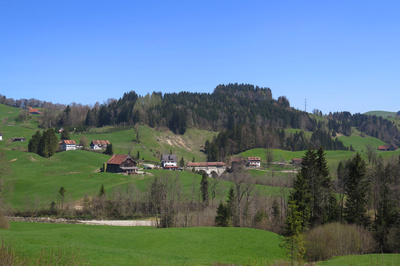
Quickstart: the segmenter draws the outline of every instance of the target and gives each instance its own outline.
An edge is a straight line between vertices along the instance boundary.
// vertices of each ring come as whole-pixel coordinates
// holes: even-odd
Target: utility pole
[[[305,99],[305,113],[307,109],[306,110],[307,106],[307,99]]]

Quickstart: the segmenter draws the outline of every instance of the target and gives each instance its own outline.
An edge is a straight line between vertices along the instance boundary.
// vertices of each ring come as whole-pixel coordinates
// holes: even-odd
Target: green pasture
[[[75,251],[78,257],[87,264],[96,265],[211,265],[217,263],[221,264],[252,265],[264,265],[285,260],[285,254],[279,247],[279,236],[271,232],[247,228],[227,228],[207,227],[177,228],[159,229],[151,227],[126,227],[98,226],[71,224],[52,224],[17,222],[11,222],[11,230],[0,230],[0,234],[6,242],[12,244],[18,255],[34,257],[39,255],[44,250],[61,249],[70,252]]]
[[[366,254],[364,255],[358,255],[340,256],[324,261],[318,263],[318,265],[333,265],[331,266],[340,265],[387,265],[389,266],[400,265],[400,254]]]
[[[4,150],[11,172],[8,179],[9,190],[7,195],[14,209],[19,210],[24,210],[28,204],[43,204],[46,209],[52,201],[57,201],[59,194],[58,192],[62,185],[66,190],[66,201],[71,202],[82,199],[86,194],[90,196],[95,195],[99,192],[101,186],[104,185],[107,195],[111,196],[113,190],[117,187],[133,184],[141,191],[145,191],[149,186],[154,177],[167,178],[175,180],[177,176],[184,195],[192,195],[194,191],[199,194],[200,188],[201,175],[193,173],[188,168],[188,171],[147,170],[142,174],[128,176],[120,174],[108,173],[100,172],[100,169],[110,156],[99,153],[81,150],[62,152],[57,153],[49,158],[43,158],[33,153]],[[232,186],[232,182],[218,180],[218,188],[221,194],[217,200],[223,200],[228,193],[229,188]],[[256,188],[260,193],[268,195],[279,195],[279,187],[274,187],[257,185]]]
[[[376,111],[370,111],[363,114],[368,115],[374,115],[379,117],[380,116],[384,118],[388,118],[388,116],[395,116],[396,114],[396,112],[384,111],[374,110]]]

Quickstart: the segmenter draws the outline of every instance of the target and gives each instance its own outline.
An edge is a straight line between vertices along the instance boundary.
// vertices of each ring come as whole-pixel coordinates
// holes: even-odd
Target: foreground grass
[[[92,265],[208,265],[216,263],[235,264],[264,265],[280,260],[285,260],[285,254],[279,247],[279,236],[273,233],[256,229],[242,228],[228,228],[206,227],[160,229],[149,227],[123,227],[58,224],[50,224],[15,222],[11,222],[11,230],[1,230],[0,234],[7,243],[12,243],[17,253],[21,255],[33,257],[45,249],[49,249],[59,246],[66,250],[76,250],[80,258]]]

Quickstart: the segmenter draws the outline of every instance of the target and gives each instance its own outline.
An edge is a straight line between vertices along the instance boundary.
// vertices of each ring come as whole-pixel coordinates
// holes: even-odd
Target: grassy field
[[[151,227],[122,227],[61,224],[51,224],[16,222],[11,222],[11,230],[0,230],[1,237],[11,244],[21,254],[31,256],[37,256],[41,251],[59,247],[66,250],[75,250],[80,258],[87,263],[94,265],[210,265],[215,263],[228,264],[265,265],[280,260],[285,260],[285,254],[279,247],[279,236],[267,231],[245,228],[228,228],[206,227],[158,229]]]
[[[67,201],[76,201],[82,199],[85,194],[92,195],[99,193],[101,185],[104,185],[107,193],[111,196],[113,189],[119,186],[125,186],[129,184],[135,184],[141,191],[145,191],[155,176],[174,178],[179,175],[179,180],[182,186],[183,193],[186,195],[192,194],[193,186],[197,192],[199,190],[201,175],[196,174],[189,171],[180,171],[174,172],[162,170],[146,170],[144,174],[129,176],[118,174],[98,172],[104,163],[111,157],[100,153],[79,150],[56,153],[55,155],[47,159],[32,153],[6,150],[5,154],[11,168],[12,173],[9,180],[12,190],[8,192],[8,198],[10,198],[12,206],[18,210],[23,210],[29,202],[43,203],[49,205],[53,200],[56,201],[58,196],[58,191],[62,185],[67,191]],[[279,187],[257,186],[261,193],[269,195],[277,195],[279,192]],[[227,195],[227,191],[231,186],[231,182],[224,181],[220,181],[219,185],[223,195]]]
[[[389,266],[400,265],[400,254],[368,254],[364,255],[359,255],[341,256],[333,258],[329,260],[317,263],[319,265],[333,265],[331,266],[340,265],[387,265]]]

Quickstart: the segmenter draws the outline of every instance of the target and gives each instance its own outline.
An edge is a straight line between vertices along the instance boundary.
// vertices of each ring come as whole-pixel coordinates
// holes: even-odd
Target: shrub
[[[312,261],[316,261],[325,260],[334,256],[357,254],[364,254],[372,250],[374,243],[372,234],[364,228],[353,225],[337,223],[330,223],[315,228],[309,231],[306,238],[309,243],[307,253],[307,257]]]

